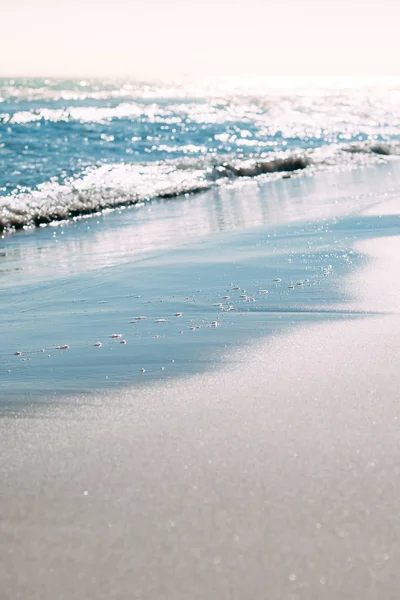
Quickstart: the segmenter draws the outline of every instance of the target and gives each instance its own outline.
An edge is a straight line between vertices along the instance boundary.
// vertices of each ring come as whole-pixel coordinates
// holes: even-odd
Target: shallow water
[[[358,266],[362,258],[353,251],[355,240],[397,233],[399,224],[397,217],[360,215],[361,211],[395,195],[400,181],[397,163],[348,172],[325,174],[261,185],[247,184],[223,193],[206,193],[202,197],[171,203],[154,203],[145,211],[135,210],[103,215],[101,219],[16,234],[3,239],[1,309],[4,326],[0,356],[1,381],[4,407],[13,399],[36,400],[43,391],[47,395],[135,384],[141,386],[151,382],[230,365],[226,358],[230,350],[250,343],[260,336],[275,335],[299,324],[320,320],[357,318],[362,315],[341,308],[340,303],[350,298],[340,285],[343,277]],[[111,338],[111,334],[121,334],[121,338]]]

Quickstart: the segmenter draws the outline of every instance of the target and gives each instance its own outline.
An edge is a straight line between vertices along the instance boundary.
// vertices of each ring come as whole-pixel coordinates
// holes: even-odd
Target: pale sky
[[[41,76],[69,77],[124,76],[146,78],[219,75],[255,76],[298,75],[400,75],[400,0],[213,0],[50,0],[2,0],[0,10],[1,27],[0,40],[0,76]]]

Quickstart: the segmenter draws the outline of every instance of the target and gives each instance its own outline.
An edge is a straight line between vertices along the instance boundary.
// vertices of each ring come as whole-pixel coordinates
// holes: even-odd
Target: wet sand
[[[373,226],[353,248],[365,260],[335,283],[343,295],[342,310],[363,312],[359,317],[299,324],[294,318],[285,330],[245,347],[226,352],[226,369],[169,379],[137,388],[102,391],[90,396],[73,395],[60,406],[31,408],[1,420],[0,579],[4,599],[20,597],[44,600],[58,598],[216,599],[355,599],[397,598],[400,583],[397,566],[400,559],[398,501],[400,436],[399,379],[400,292],[398,284],[398,204],[395,199],[369,210],[366,219],[386,214],[392,225],[375,237]]]

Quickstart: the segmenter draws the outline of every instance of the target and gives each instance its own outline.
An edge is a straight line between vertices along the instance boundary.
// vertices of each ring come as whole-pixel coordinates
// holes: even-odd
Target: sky
[[[3,0],[0,9],[1,28],[0,43],[0,76],[85,77],[135,77],[147,79],[193,76],[325,76],[329,75],[358,76],[400,76],[400,37],[398,33],[400,18],[400,0],[133,0]]]

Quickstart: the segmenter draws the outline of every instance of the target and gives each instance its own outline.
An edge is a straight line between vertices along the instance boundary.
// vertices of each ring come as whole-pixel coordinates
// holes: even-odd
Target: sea
[[[239,178],[264,178],[287,177],[294,171],[330,168],[337,165],[358,164],[378,157],[398,154],[400,150],[400,80],[391,78],[377,83],[372,81],[316,79],[305,87],[301,80],[278,79],[183,81],[170,83],[100,80],[0,79],[0,231],[38,226],[79,217],[108,209],[146,202],[155,198],[175,198],[214,187],[230,185]]]

